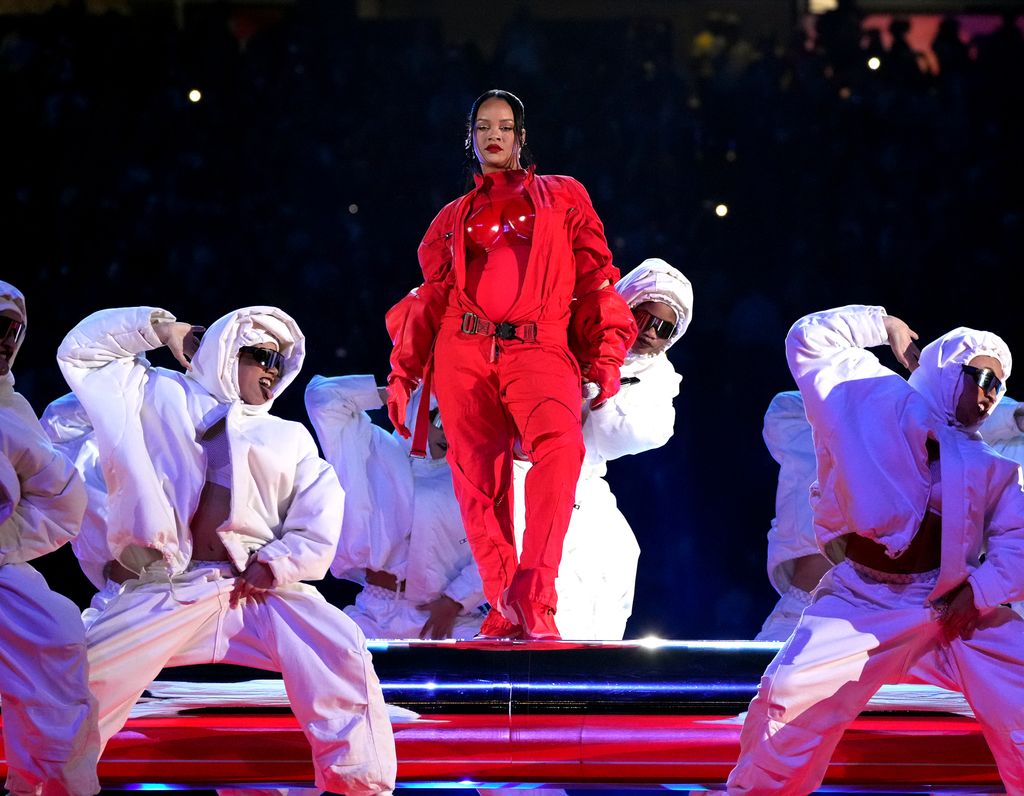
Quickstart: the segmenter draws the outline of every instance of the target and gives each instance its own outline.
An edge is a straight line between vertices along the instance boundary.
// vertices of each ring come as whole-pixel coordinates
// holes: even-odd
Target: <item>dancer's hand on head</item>
[[[164,321],[154,324],[153,330],[162,345],[166,346],[177,361],[189,372],[192,368],[189,359],[186,355],[185,340],[191,337],[193,326],[187,323],[172,321]]]
[[[883,320],[889,343],[897,360],[911,372],[917,369],[919,363],[920,351],[915,342],[918,338],[918,334],[911,329],[905,322],[895,316],[885,315]]]
[[[237,578],[229,597],[229,604],[231,608],[235,608],[249,598],[259,599],[260,595],[273,587],[274,581],[274,575],[269,565],[252,557],[245,570]]]
[[[948,642],[958,637],[965,639],[970,639],[978,624],[980,613],[975,605],[974,600],[973,588],[970,583],[965,581],[942,598],[939,618],[943,639]]]
[[[190,362],[194,358],[198,350],[202,336],[205,332],[206,328],[200,325],[192,325],[189,334],[185,336],[183,343],[183,352],[186,358]]]
[[[420,638],[438,640],[452,637],[455,621],[463,606],[459,603],[446,595],[442,595],[434,600],[417,606],[418,609],[427,611],[431,614],[420,631]]]
[[[413,387],[405,378],[391,378],[387,386],[387,405],[389,418],[399,435],[407,439],[411,437],[411,433],[405,424],[406,414],[409,400]]]

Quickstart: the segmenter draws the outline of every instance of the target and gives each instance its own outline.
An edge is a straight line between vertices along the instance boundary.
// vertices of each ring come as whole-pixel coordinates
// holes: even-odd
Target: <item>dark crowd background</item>
[[[313,374],[387,373],[386,310],[419,281],[415,247],[434,213],[463,190],[464,116],[473,98],[489,87],[507,88],[525,99],[530,143],[542,172],[571,174],[587,185],[623,273],[650,256],[665,258],[692,279],[696,296],[693,326],[670,355],[683,378],[674,438],[663,449],[611,463],[609,480],[643,548],[629,637],[750,638],[775,601],[765,573],[766,532],[773,514],[776,468],[761,439],[762,416],[774,392],[792,387],[781,346],[787,326],[804,313],[846,303],[882,304],[928,339],[960,324],[992,329],[1023,353],[1016,274],[1024,235],[1024,107],[1024,39],[1011,13],[992,32],[968,41],[949,17],[933,44],[934,64],[913,52],[903,20],[890,24],[891,42],[864,30],[861,14],[848,3],[787,35],[748,36],[739,18],[711,14],[683,53],[669,21],[623,13],[615,19],[543,20],[520,10],[501,28],[494,51],[446,40],[442,19],[362,19],[354,2],[326,0],[282,5],[207,4],[139,5],[133,13],[89,13],[75,2],[43,14],[0,15],[0,247],[0,274],[28,294],[29,336],[15,367],[19,387],[38,411],[66,390],[52,356],[64,333],[86,314],[102,307],[146,304],[164,307],[185,321],[207,324],[233,307],[274,303],[297,317],[309,340],[305,373],[274,409],[287,418],[304,419],[301,390]],[[90,592],[67,550],[41,564],[52,585],[85,605]]]

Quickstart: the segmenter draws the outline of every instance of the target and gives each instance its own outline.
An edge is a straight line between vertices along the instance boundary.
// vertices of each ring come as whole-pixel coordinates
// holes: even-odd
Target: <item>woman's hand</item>
[[[191,371],[192,367],[189,361],[190,356],[185,356],[189,349],[193,351],[198,347],[191,338],[193,326],[187,323],[174,321],[164,321],[154,324],[153,331],[162,345],[166,346],[174,357],[186,371]]]
[[[388,381],[387,390],[387,398],[388,416],[399,435],[407,440],[411,437],[411,433],[405,424],[407,409],[413,386],[404,378],[394,378]]]
[[[970,639],[978,624],[980,613],[975,605],[974,600],[973,588],[970,583],[966,581],[943,597],[939,603],[939,623],[941,627],[943,638],[947,643],[956,638]]]
[[[584,379],[584,399],[590,398],[590,406],[592,410],[598,408],[619,392],[621,386],[620,379],[620,371],[619,367],[598,362],[593,362],[588,366]],[[599,388],[595,396],[587,393],[588,385],[593,385]],[[589,387],[591,393],[594,387]]]
[[[887,334],[889,344],[898,361],[911,372],[918,368],[920,352],[915,342],[918,338],[918,334],[911,329],[905,322],[895,316],[885,315],[882,320]]]
[[[229,607],[234,608],[249,598],[259,599],[260,595],[272,588],[275,580],[273,572],[267,564],[252,557],[245,570],[237,577],[233,588],[229,596]]]
[[[462,609],[462,605],[446,595],[441,595],[433,601],[418,605],[418,609],[428,611],[430,615],[424,624],[418,636],[422,639],[431,639],[438,640],[452,637],[455,621],[459,613]]]

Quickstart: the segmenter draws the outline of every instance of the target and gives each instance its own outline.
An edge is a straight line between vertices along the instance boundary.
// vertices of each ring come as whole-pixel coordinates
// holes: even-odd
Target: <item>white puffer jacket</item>
[[[931,436],[939,443],[942,517],[942,556],[939,577],[929,599],[937,599],[964,580],[970,579],[978,608],[994,606],[1024,597],[1024,496],[1017,466],[988,448],[974,429],[958,427],[954,415],[961,375],[959,365],[982,353],[999,359],[1007,379],[1012,365],[1006,345],[994,334],[959,328],[921,349],[920,366],[907,380],[885,367],[866,348],[887,344],[882,307],[851,305],[806,316],[793,325],[786,339],[787,359],[804,399],[806,414],[813,430],[818,478],[810,496],[820,549],[835,560],[843,554],[832,543],[851,531],[880,542],[894,558],[907,548],[926,512],[931,484],[925,441]]]
[[[230,516],[217,531],[236,569],[243,570],[252,552],[273,571],[276,586],[324,577],[336,549],[345,498],[333,470],[320,456],[306,427],[267,414],[272,402],[256,406],[243,403],[238,392],[238,348],[251,343],[257,333],[270,334],[280,342],[285,359],[283,374],[274,387],[275,397],[294,379],[302,363],[304,339],[295,322],[278,308],[252,307],[227,314],[209,327],[187,374],[150,366],[142,354],[161,345],[153,329],[155,322],[175,320],[170,313],[153,307],[103,310],[86,318],[66,336],[58,352],[58,361],[67,381],[93,421],[105,480],[109,489],[107,542],[120,563],[136,572],[161,559],[171,574],[183,571],[192,557],[192,539],[188,524],[205,483],[206,463],[200,440],[205,431],[225,418],[232,471]]]
[[[106,586],[106,565],[115,559],[107,541],[107,493],[93,427],[84,408],[73,393],[69,393],[48,404],[42,415],[41,424],[56,448],[71,460],[85,484],[87,506],[80,532],[71,543],[77,559],[84,573],[98,590]]]
[[[689,281],[679,271],[660,259],[647,259],[616,283],[615,287],[631,308],[648,301],[657,301],[672,306],[678,320],[667,347],[659,353],[645,355],[629,354],[620,371],[622,379],[639,379],[634,383],[624,383],[617,394],[595,410],[585,409],[583,430],[586,453],[584,464],[585,477],[603,477],[606,472],[605,462],[625,455],[634,454],[660,447],[667,443],[673,432],[675,413],[672,402],[678,393],[681,378],[668,359],[666,351],[682,337],[692,320],[693,292]]]
[[[14,390],[14,373],[9,372],[0,377],[0,565],[27,562],[53,551],[72,539],[78,532],[85,506],[84,487],[71,462],[52,445],[27,400]],[[13,285],[0,280],[0,310],[13,310],[28,324],[24,296]]]
[[[444,594],[463,605],[463,613],[472,613],[484,600],[482,585],[465,533],[447,461],[410,458],[409,442],[373,424],[365,411],[383,407],[373,376],[328,377],[314,376],[305,393],[306,406],[326,458],[333,465],[346,492],[346,509],[337,554],[331,569],[335,576],[365,584],[365,569],[390,572],[406,583],[406,598],[416,604],[428,602]],[[415,417],[421,394],[416,392],[408,408],[409,417]]]
[[[1020,465],[1024,465],[1024,433],[1018,424],[1017,418],[1024,414],[1024,404],[1005,396],[993,411],[990,417],[983,425],[980,430],[983,439],[999,453]]]
[[[772,520],[768,536],[768,573],[771,583],[780,594],[785,593],[791,584],[795,559],[819,552],[809,499],[809,490],[816,477],[816,463],[811,428],[806,418],[802,397],[798,391],[784,391],[774,396],[764,417],[763,438],[772,456],[780,466],[776,495],[776,515]]]

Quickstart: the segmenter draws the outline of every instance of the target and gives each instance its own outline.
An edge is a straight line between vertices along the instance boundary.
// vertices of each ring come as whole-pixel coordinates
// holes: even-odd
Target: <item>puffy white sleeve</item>
[[[678,395],[681,378],[667,358],[663,356],[663,364],[645,369],[637,383],[623,385],[619,392],[598,408],[591,411],[585,417],[583,432],[586,451],[586,464],[593,464],[654,449],[665,445],[673,434],[675,418],[673,399]]]
[[[162,345],[154,330],[154,323],[175,320],[173,315],[159,308],[140,307],[103,310],[88,316],[69,332],[59,347],[57,357],[61,371],[91,420],[110,499],[108,506],[107,540],[111,550],[129,567],[137,571],[148,562],[161,557],[179,567],[185,565],[178,538],[178,518],[165,497],[164,475],[156,472],[151,460],[143,420],[143,412],[150,380],[159,377],[160,369],[151,368],[143,354]]]
[[[9,457],[12,451],[0,451],[0,564],[27,562],[51,552],[72,539],[78,532],[86,505],[85,489],[77,472],[65,456],[47,444],[40,430],[40,444],[29,450],[21,450],[14,463]]]
[[[986,478],[989,495],[997,496],[994,504],[987,512],[985,561],[968,576],[974,592],[975,605],[980,609],[991,608],[1004,603],[1024,600],[1024,480],[1020,466],[1015,467],[1001,459]]]
[[[769,535],[768,568],[769,578],[781,594],[789,584],[790,570],[794,559],[819,552],[814,529],[813,515],[809,498],[809,490],[816,477],[816,460],[810,426],[805,415],[803,400],[797,391],[786,391],[778,394],[773,398],[764,417],[763,438],[770,453],[780,466],[776,495],[776,517]]]
[[[136,355],[162,346],[153,329],[155,323],[176,320],[173,315],[162,309],[149,307],[100,310],[90,315],[73,328],[63,340],[58,350],[58,363],[68,381],[81,381],[89,371],[119,361],[130,367]]]
[[[893,376],[892,371],[884,367],[875,356],[865,349],[886,344],[888,339],[883,320],[886,313],[880,306],[849,305],[808,315],[794,323],[786,339],[787,362],[804,399],[806,416],[814,427],[821,421],[829,423],[842,421],[825,403],[829,395],[838,384],[856,379],[866,379]]]
[[[0,525],[6,522],[13,513],[15,507],[20,499],[20,486],[18,482],[17,475],[6,456],[0,456]]]
[[[51,402],[43,412],[40,422],[56,448],[70,459],[83,480],[87,498],[87,506],[79,534],[71,542],[76,557],[83,571],[97,589],[103,589],[106,582],[105,566],[115,558],[107,542],[107,491],[100,463],[92,425],[74,394],[69,393]]]
[[[314,441],[305,428],[296,423],[295,428],[299,452],[293,491],[286,510],[280,537],[260,548],[256,557],[270,567],[275,577],[275,585],[282,586],[302,580],[318,580],[324,577],[334,558],[337,547],[345,501],[345,495],[331,466],[319,456]]]
[[[1017,424],[1017,416],[1024,412],[1024,405],[1005,395],[988,418],[983,423],[980,429],[981,435],[985,442],[998,450],[1007,443],[1024,440],[1024,434]]]
[[[444,594],[462,605],[465,612],[471,612],[485,602],[482,581],[475,561],[471,560],[466,566],[462,568],[443,591]]]
[[[335,576],[363,583],[365,569],[386,570],[404,579],[404,562],[393,561],[392,553],[402,545],[412,522],[414,484],[407,454],[398,442],[384,430],[374,425],[365,411],[383,406],[373,376],[356,375],[337,377],[314,376],[305,393],[306,407],[326,458],[334,469],[346,495],[346,508],[340,524],[341,536],[331,571]]]

